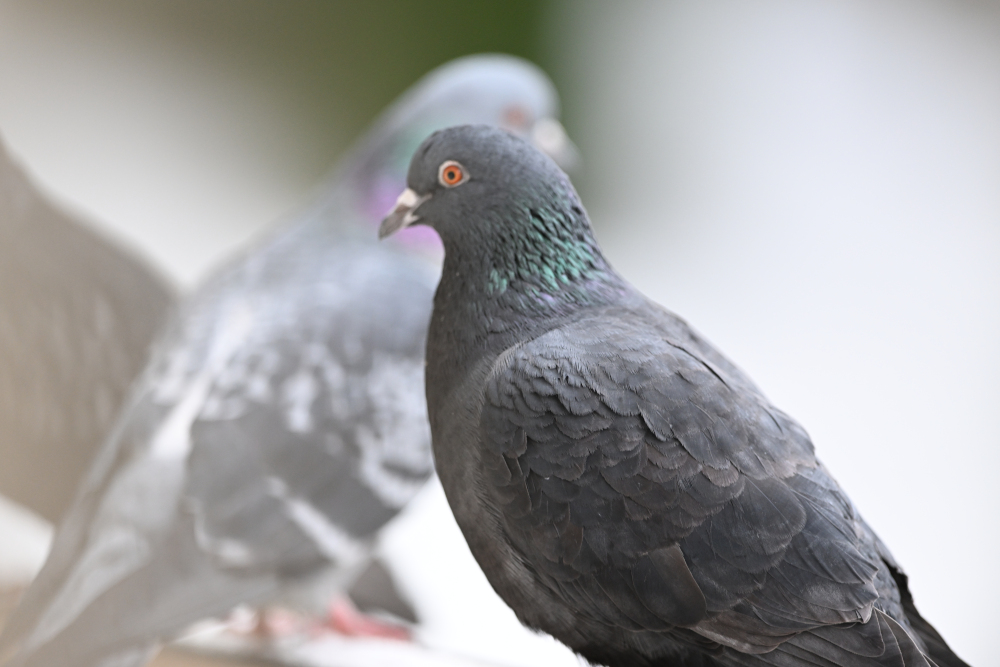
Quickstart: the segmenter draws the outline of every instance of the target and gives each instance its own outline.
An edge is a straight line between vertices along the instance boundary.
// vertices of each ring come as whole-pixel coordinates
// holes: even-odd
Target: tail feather
[[[915,606],[913,598],[908,586],[908,576],[893,563],[886,562],[890,572],[900,591],[902,605],[907,618],[913,630],[925,644],[929,657],[940,667],[971,667],[955,654],[932,625],[921,616]]]
[[[902,626],[885,613],[876,609],[868,623],[831,626],[826,626],[802,633],[781,644],[772,651],[761,654],[738,654],[728,650],[720,660],[721,664],[745,667],[936,667]]]

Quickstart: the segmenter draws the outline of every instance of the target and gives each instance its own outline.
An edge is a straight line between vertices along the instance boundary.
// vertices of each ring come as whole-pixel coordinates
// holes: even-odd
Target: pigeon
[[[553,161],[502,129],[476,125],[445,129],[429,137],[413,155],[406,189],[379,229],[383,238],[411,225],[427,225],[440,235],[446,253],[428,333],[426,393],[437,471],[458,524],[491,585],[526,626],[549,633],[591,662],[612,667],[860,666],[953,667],[965,665],[916,609],[903,571],[817,457],[808,435],[793,419],[770,404],[754,382],[680,318],[644,297],[609,265],[595,239],[587,215],[570,181]]]
[[[377,531],[419,491],[433,471],[423,385],[425,338],[441,254],[418,233],[391,247],[377,242],[375,229],[404,182],[410,153],[431,131],[458,122],[496,122],[572,158],[573,150],[557,122],[557,92],[536,66],[508,55],[480,55],[456,60],[430,73],[390,107],[333,174],[315,202],[219,271],[183,303],[155,345],[152,359],[135,386],[114,431],[93,463],[69,514],[57,529],[51,554],[0,637],[0,661],[12,666],[134,667],[145,663],[161,644],[198,620],[226,613],[237,605],[292,600],[301,604],[342,591],[365,569]]]
[[[84,471],[107,435],[131,385],[148,360],[150,344],[163,325],[174,302],[174,291],[159,274],[139,259],[49,202],[12,160],[0,140],[0,461],[0,493],[54,524],[69,507]]]

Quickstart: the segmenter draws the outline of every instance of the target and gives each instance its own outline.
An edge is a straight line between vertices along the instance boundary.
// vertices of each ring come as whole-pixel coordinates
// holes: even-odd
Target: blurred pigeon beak
[[[421,196],[408,187],[399,196],[393,209],[381,222],[378,235],[379,239],[383,239],[412,224],[419,220],[419,216],[415,215],[414,210],[431,197],[429,194]]]
[[[571,141],[561,123],[553,118],[546,117],[538,120],[531,129],[530,138],[533,144],[548,155],[565,171],[572,171],[580,164],[580,154],[575,144]]]

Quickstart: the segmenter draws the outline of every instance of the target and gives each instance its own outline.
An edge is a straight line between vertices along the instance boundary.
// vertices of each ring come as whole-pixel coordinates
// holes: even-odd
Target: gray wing
[[[372,535],[417,492],[432,470],[423,394],[423,345],[435,276],[413,259],[374,244],[349,244],[324,251],[322,261],[306,256],[252,258],[225,276],[185,309],[154,362],[117,435],[102,453],[70,517],[58,530],[52,555],[5,631],[3,646],[20,647],[19,665],[56,664],[72,655],[72,665],[97,665],[111,654],[142,662],[151,645],[202,618],[227,611],[239,602],[257,602],[332,565],[345,584],[365,564]]]
[[[639,310],[597,314],[509,350],[496,364],[486,386],[481,421],[485,460],[509,539],[535,569],[541,585],[599,626],[619,628],[630,636],[641,636],[652,654],[697,646],[711,650],[724,665],[925,665],[901,609],[898,591],[879,559],[874,537],[845,495],[817,460],[807,435],[793,420],[771,406],[737,370],[709,361],[702,342],[665,311]],[[591,660],[607,659],[602,645],[576,647]]]
[[[0,434],[0,492],[56,523],[68,508],[82,475],[109,432],[127,396],[128,389],[148,361],[149,346],[166,320],[174,296],[166,285],[149,267],[48,203],[6,155],[0,143]]]

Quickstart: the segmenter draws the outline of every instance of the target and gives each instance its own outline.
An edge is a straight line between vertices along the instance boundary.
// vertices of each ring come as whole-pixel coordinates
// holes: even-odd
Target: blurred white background
[[[562,91],[569,130],[583,151],[584,166],[575,177],[607,252],[620,270],[647,293],[690,321],[752,375],[775,402],[806,426],[824,460],[909,573],[917,605],[960,655],[976,666],[999,665],[991,633],[999,620],[1000,481],[1000,229],[1000,5],[969,0],[711,1],[580,3],[547,4],[543,56]],[[180,21],[143,21],[111,4],[40,3],[0,1],[0,130],[14,152],[50,192],[144,254],[186,287],[262,227],[300,204],[346,141],[350,118],[318,118],[307,88],[282,69],[259,77],[270,61],[245,57],[237,33],[217,42]],[[498,629],[513,618],[493,602],[476,602],[490,593],[462,548],[439,492],[432,490],[387,539],[386,552],[406,562],[417,595],[460,607],[452,619],[431,624],[434,641],[514,662],[521,660]],[[534,664],[575,664],[560,648],[531,644]],[[43,538],[7,529],[0,543],[21,545],[29,560]]]

